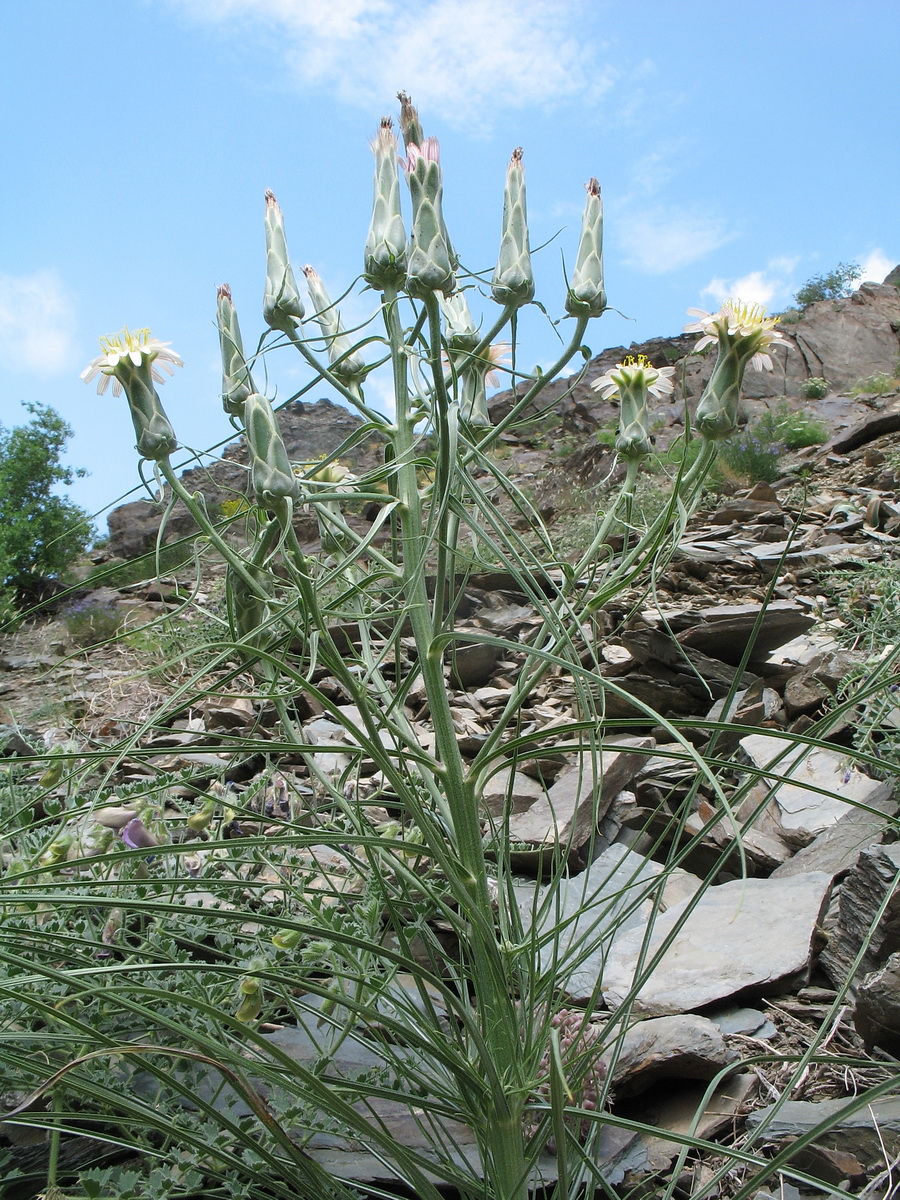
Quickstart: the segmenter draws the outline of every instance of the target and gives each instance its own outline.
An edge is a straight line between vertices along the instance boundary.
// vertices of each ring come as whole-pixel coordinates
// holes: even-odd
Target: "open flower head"
[[[174,374],[173,366],[184,366],[180,356],[169,348],[170,343],[164,343],[151,336],[149,329],[144,328],[133,332],[126,326],[120,333],[101,338],[100,342],[102,353],[90,362],[88,366],[80,375],[85,382],[91,382],[95,377],[100,376],[97,387],[98,394],[104,394],[112,379],[113,395],[122,395],[123,388],[120,376],[132,367],[139,368],[146,362],[150,364],[151,377],[155,383],[165,383],[165,377],[160,368],[170,375]]]
[[[727,299],[718,312],[711,314],[699,309],[688,309],[689,314],[698,319],[694,322],[684,326],[684,332],[702,334],[694,349],[699,351],[712,344],[724,341],[736,346],[744,360],[750,358],[750,366],[758,370],[772,370],[773,364],[770,351],[777,346],[789,346],[782,333],[775,329],[777,318],[767,317],[765,307],[757,304],[748,304],[735,299]]]
[[[630,391],[636,387],[643,387],[648,394],[658,399],[673,392],[674,386],[673,379],[674,367],[655,368],[646,356],[642,355],[629,356],[592,382],[591,386],[604,400],[623,391]]]

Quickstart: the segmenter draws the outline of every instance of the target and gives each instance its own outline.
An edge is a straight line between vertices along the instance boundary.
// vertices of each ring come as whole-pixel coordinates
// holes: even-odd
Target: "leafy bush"
[[[39,590],[42,579],[58,577],[84,552],[92,537],[89,514],[68,499],[55,495],[53,490],[61,484],[67,485],[85,472],[62,466],[60,457],[72,433],[70,426],[51,408],[36,404],[24,404],[33,419],[25,425],[8,430],[0,426],[0,584],[11,590],[26,604]]]
[[[878,372],[859,380],[851,387],[849,392],[850,396],[869,395],[883,395],[896,390],[900,387],[900,380],[886,372]]]
[[[795,293],[795,299],[804,308],[813,303],[822,300],[844,298],[851,294],[853,284],[862,274],[862,270],[858,264],[852,263],[839,263],[835,269],[823,275],[814,275]]]
[[[818,399],[823,398],[828,394],[829,388],[829,384],[824,378],[820,377],[810,376],[800,384],[799,392],[802,397],[806,399]]]

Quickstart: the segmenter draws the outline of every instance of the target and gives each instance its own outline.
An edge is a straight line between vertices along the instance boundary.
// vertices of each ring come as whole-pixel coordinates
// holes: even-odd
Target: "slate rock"
[[[900,842],[886,846],[873,846],[861,852],[855,865],[847,874],[842,884],[837,908],[837,918],[829,932],[829,940],[821,955],[821,965],[835,985],[842,985],[850,977],[853,964],[861,947],[865,944],[865,950],[856,973],[860,977],[880,967],[893,954],[900,951],[900,888],[896,883],[900,869]],[[876,918],[886,901],[886,907],[876,924]]]
[[[538,936],[545,937],[556,924],[565,924],[554,944],[549,943],[540,947],[540,969],[549,970],[555,962],[559,989],[575,1004],[590,1005],[598,1000],[597,984],[614,938],[627,930],[644,924],[650,915],[652,894],[662,872],[661,866],[620,845],[613,845],[599,855],[587,871],[553,885],[531,887],[518,885],[517,894],[524,931],[527,935],[537,923]]]
[[[807,844],[818,834],[838,821],[856,804],[867,804],[872,798],[884,796],[884,785],[859,771],[850,764],[846,755],[818,747],[809,747],[781,737],[765,734],[752,734],[740,740],[740,747],[755,767],[764,772],[771,771],[770,781],[783,835],[799,846]]]
[[[655,744],[651,737],[635,737],[606,743],[595,771],[589,759],[571,765],[560,774],[546,795],[521,813],[513,813],[509,821],[509,839],[516,844],[517,861],[560,848],[574,862],[580,862],[578,852],[588,839],[616,795],[630,782],[645,760],[644,752]]]
[[[900,1151],[900,1097],[888,1096],[867,1102],[864,1098],[837,1099],[818,1101],[788,1101],[766,1106],[749,1114],[746,1121],[747,1132],[764,1131],[761,1136],[768,1142],[804,1136],[822,1122],[831,1122],[830,1128],[816,1139],[818,1144],[853,1155],[871,1169],[884,1162],[884,1149],[893,1159]]]
[[[719,1028],[705,1017],[688,1014],[663,1016],[640,1021],[628,1028],[623,1035],[608,1046],[602,1057],[613,1082],[617,1099],[640,1094],[658,1079],[712,1079],[732,1058]]]
[[[838,821],[823,831],[808,845],[799,849],[788,861],[779,866],[772,873],[772,877],[784,877],[812,870],[830,872],[835,879],[844,874],[854,866],[862,850],[880,842],[891,818],[896,815],[898,806],[893,797],[894,785],[885,781],[881,791],[870,795],[864,808],[850,807]]]
[[[853,1023],[869,1050],[876,1045],[896,1057],[900,1057],[900,952],[891,955],[881,969],[867,975],[858,987]]]
[[[43,744],[40,734],[33,730],[28,728],[5,724],[0,724],[0,757],[32,757],[42,752]]]
[[[678,640],[684,646],[690,646],[724,662],[736,665],[741,661],[762,608],[760,604],[725,605],[704,609],[691,615],[690,626],[678,634]],[[813,618],[797,605],[789,601],[773,601],[766,606],[752,653],[752,662],[764,660],[768,653],[806,631],[813,624]]]
[[[673,941],[638,990],[635,1010],[649,1015],[688,1012],[747,993],[776,994],[809,979],[812,941],[832,880],[826,873],[813,872],[782,880],[760,879],[737,880],[709,888],[692,907],[690,900],[659,915],[650,934],[645,968],[671,933]],[[625,933],[612,944],[602,981],[603,1000],[614,1009],[625,1001],[632,987],[647,930],[637,929]]]

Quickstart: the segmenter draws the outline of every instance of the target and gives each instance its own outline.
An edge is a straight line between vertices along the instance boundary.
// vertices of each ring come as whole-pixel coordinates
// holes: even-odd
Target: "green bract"
[[[266,284],[263,308],[264,319],[271,328],[291,334],[304,316],[304,307],[298,291],[287,248],[281,209],[271,191],[267,191],[265,196],[266,204],[265,220],[266,236]]]
[[[217,316],[222,362],[222,399],[224,408],[229,415],[241,417],[244,400],[256,390],[244,357],[244,350],[236,311],[233,304],[231,291],[227,284],[218,289]]]

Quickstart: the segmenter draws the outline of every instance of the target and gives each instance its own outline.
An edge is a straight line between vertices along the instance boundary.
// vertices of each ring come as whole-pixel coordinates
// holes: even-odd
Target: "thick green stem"
[[[511,1080],[511,1087],[495,1088],[478,1132],[487,1157],[495,1164],[492,1181],[495,1195],[506,1200],[523,1200],[527,1193],[522,1113],[524,1104],[517,1087],[522,1048],[518,1016],[493,921],[484,919],[491,910],[478,800],[460,752],[443,671],[442,639],[436,634],[440,627],[445,579],[438,578],[432,614],[426,587],[425,568],[430,541],[425,531],[414,456],[416,414],[410,411],[405,344],[398,314],[396,289],[385,289],[384,314],[393,360],[396,412],[393,440],[402,547],[405,598],[432,720],[451,833],[459,859],[462,909],[471,913],[472,984],[475,992],[475,1010],[483,1028],[484,1041],[499,1068],[495,1076]],[[428,297],[431,361],[439,426],[446,414],[447,401],[440,358],[440,333],[437,298]],[[447,487],[453,464],[442,461],[438,475]],[[439,445],[439,456],[450,450]]]

